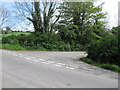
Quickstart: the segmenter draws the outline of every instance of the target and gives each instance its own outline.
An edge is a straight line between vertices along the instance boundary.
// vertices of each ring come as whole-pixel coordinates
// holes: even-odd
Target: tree
[[[120,25],[119,25],[115,27],[112,27],[111,33],[117,35],[118,35],[118,28],[120,28]]]
[[[50,1],[47,1],[45,2],[41,0],[38,1],[40,2],[35,2],[35,0],[32,2],[16,2],[15,4],[15,8],[16,6],[18,13],[19,11],[19,17],[20,15],[23,20],[23,17],[26,21],[26,19],[28,20],[33,24],[35,32],[48,33],[54,32],[53,31],[52,26],[53,28],[53,23],[56,23],[58,20],[58,18],[55,18],[54,15],[56,11],[56,2],[54,0]],[[57,19],[55,20],[52,19]]]
[[[12,29],[8,26],[6,28],[7,31]]]
[[[7,22],[8,22],[10,17],[10,13],[6,8],[2,7],[0,7],[0,29],[2,29]]]
[[[59,27],[58,31],[63,38],[64,39],[70,39],[77,40],[81,43],[84,44],[88,43],[94,38],[99,39],[102,34],[102,33],[105,29],[105,21],[102,19],[104,19],[106,14],[104,13],[102,13],[102,4],[98,6],[94,6],[94,2],[64,2],[60,5],[59,10],[59,12],[62,13],[60,17],[61,17],[61,20],[59,22],[58,28]]]

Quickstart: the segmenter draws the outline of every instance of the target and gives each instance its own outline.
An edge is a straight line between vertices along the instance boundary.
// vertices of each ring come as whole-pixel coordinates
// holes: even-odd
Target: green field
[[[0,34],[0,37],[3,36],[15,35],[24,34],[31,34],[27,32],[9,32],[6,34]]]
[[[26,35],[31,33],[25,32],[9,32],[6,34],[1,34],[0,32],[0,41],[2,38],[2,36],[6,36],[15,35],[25,34]]]

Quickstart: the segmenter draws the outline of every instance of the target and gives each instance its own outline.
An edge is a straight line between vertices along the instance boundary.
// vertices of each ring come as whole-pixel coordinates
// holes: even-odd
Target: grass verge
[[[103,68],[109,70],[116,72],[119,72],[120,74],[120,67],[116,65],[108,64],[102,64],[95,62],[88,58],[81,58],[80,60],[92,65]]]
[[[46,51],[46,49],[44,48],[37,49],[33,49],[28,47],[23,47],[18,44],[0,44],[0,49],[15,50],[31,50],[35,51],[33,50],[40,51]]]
[[[17,44],[0,44],[0,49],[4,49],[15,50],[24,50],[26,49],[21,46]]]
[[[33,48],[28,46],[24,47],[23,47],[18,44],[0,44],[0,49],[14,50],[24,50],[37,51],[59,51],[61,50],[53,49],[47,49],[41,46],[41,47],[38,48],[40,49],[33,47]]]

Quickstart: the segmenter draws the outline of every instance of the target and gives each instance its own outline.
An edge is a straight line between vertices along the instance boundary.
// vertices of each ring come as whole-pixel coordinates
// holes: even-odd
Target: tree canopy
[[[84,44],[84,43],[88,43],[90,40],[91,39],[95,38],[99,39],[102,33],[105,29],[105,21],[103,20],[105,17],[106,13],[103,13],[102,10],[102,4],[98,6],[94,6],[94,3],[92,2],[63,2],[60,6],[59,8],[59,12],[62,13],[60,17],[61,17],[61,21],[60,19],[58,27],[60,28],[58,30],[60,34],[61,34],[64,39],[68,38],[68,39],[72,38],[70,39],[76,39],[80,41],[80,42]],[[89,38],[92,37],[94,38]]]

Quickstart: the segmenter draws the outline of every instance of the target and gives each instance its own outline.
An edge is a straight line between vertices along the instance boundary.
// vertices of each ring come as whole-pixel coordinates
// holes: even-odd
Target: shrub
[[[32,34],[27,34],[13,35],[2,37],[2,43],[5,44],[19,44],[19,45],[28,49],[39,49],[46,50],[44,49],[48,50],[52,50],[65,51],[78,51],[83,50],[83,46],[78,43],[74,41],[70,42],[72,43],[64,42],[58,34],[54,34],[46,33],[45,34],[41,33],[30,33]]]
[[[108,35],[104,37],[99,40],[95,41],[92,42],[87,48],[88,57],[92,59],[92,60],[100,63],[113,64],[120,65],[120,61],[118,57],[119,57],[118,52],[118,40],[116,35]]]
[[[19,43],[18,39],[16,35],[12,35],[8,36],[3,36],[2,39],[2,44],[18,44]]]

